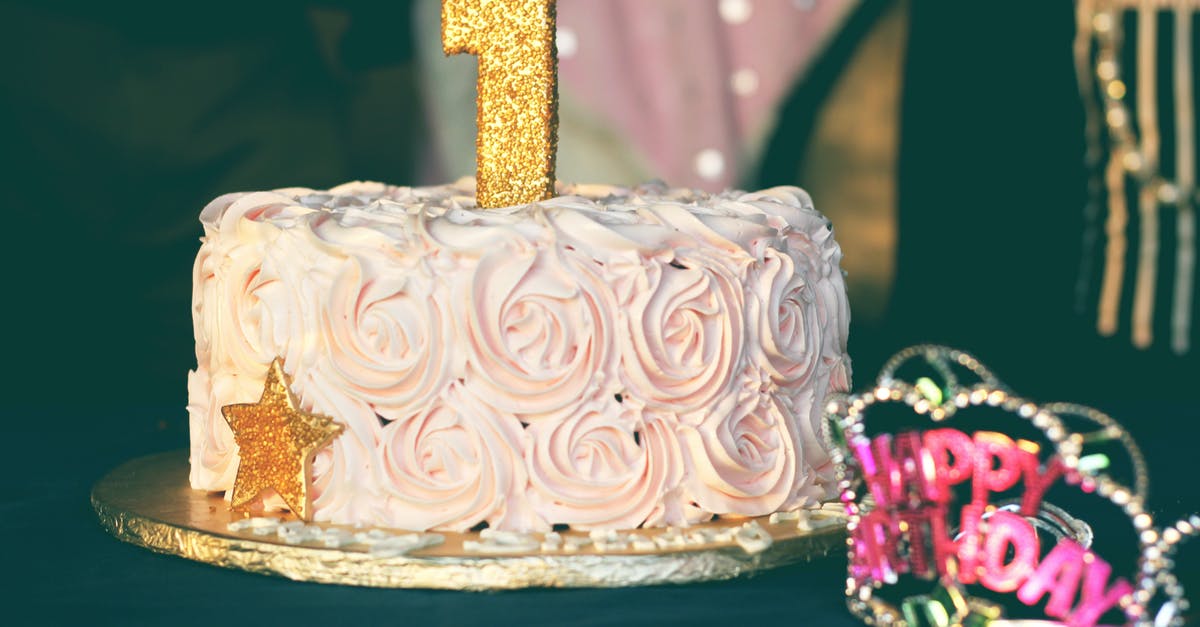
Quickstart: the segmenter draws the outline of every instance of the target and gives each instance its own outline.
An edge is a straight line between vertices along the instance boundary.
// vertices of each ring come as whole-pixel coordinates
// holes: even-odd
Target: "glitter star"
[[[342,431],[341,425],[335,424],[331,418],[302,411],[289,387],[289,381],[280,359],[276,357],[268,371],[261,398],[257,403],[225,405],[221,411],[232,429],[239,451],[240,460],[232,492],[231,507],[239,511],[260,497],[265,490],[273,489],[300,519],[309,521],[311,505],[308,492],[311,460],[314,454]]]

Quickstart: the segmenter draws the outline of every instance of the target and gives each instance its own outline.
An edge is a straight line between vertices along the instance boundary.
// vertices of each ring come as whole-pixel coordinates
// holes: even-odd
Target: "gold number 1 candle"
[[[553,197],[557,122],[557,91],[554,0],[444,0],[442,6],[442,37],[445,54],[469,53],[478,57],[476,202],[480,207],[491,208],[527,204]]]

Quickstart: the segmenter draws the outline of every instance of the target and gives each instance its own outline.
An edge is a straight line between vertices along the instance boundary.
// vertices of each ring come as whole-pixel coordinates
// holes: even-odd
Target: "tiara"
[[[832,396],[827,405],[824,432],[834,452],[839,494],[848,516],[847,606],[865,624],[916,627],[997,627],[1030,624],[1087,627],[1106,624],[1181,625],[1188,606],[1182,586],[1173,572],[1175,550],[1184,540],[1200,532],[1200,516],[1194,515],[1159,529],[1144,505],[1149,483],[1145,459],[1136,442],[1117,421],[1093,408],[1066,402],[1039,405],[1014,393],[973,355],[944,346],[922,345],[904,349],[886,362],[873,389],[859,394]]]

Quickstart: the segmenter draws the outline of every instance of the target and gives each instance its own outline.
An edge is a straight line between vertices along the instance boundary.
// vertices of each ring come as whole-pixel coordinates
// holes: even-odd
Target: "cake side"
[[[194,267],[193,315],[198,366],[188,377],[192,487],[228,491],[236,473],[238,451],[219,408],[257,399],[270,362],[279,355],[303,408],[333,417],[346,430],[313,461],[313,508],[317,520],[415,529],[466,530],[484,521],[493,528],[528,531],[563,523],[588,530],[686,524],[718,514],[761,515],[813,503],[830,495],[831,467],[817,435],[825,394],[850,388],[846,343],[849,315],[837,246],[827,221],[797,187],[711,195],[650,185],[631,190],[606,186],[560,186],[558,198],[526,207],[476,211],[471,180],[419,189],[355,182],[325,192],[303,189],[221,196],[201,212],[205,233]]]

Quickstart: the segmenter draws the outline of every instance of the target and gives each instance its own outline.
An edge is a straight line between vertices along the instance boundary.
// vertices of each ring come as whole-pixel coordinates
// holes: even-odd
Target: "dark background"
[[[195,365],[189,308],[192,259],[198,246],[200,207],[222,192],[299,185],[319,188],[354,179],[416,181],[424,137],[407,2],[133,4],[0,2],[0,162],[5,184],[4,277],[4,422],[10,447],[0,458],[0,525],[11,547],[0,550],[1,589],[20,624],[51,622],[117,623],[332,619],[408,622],[718,622],[784,619],[815,625],[852,624],[841,608],[840,559],[730,583],[623,591],[538,592],[486,595],[361,590],[288,583],[152,555],[108,539],[93,521],[86,491],[108,468],[134,456],[187,445],[185,372]],[[1194,463],[1200,416],[1198,359],[1171,355],[1165,344],[1165,319],[1156,322],[1157,345],[1142,352],[1129,346],[1127,317],[1116,339],[1095,336],[1092,312],[1072,310],[1084,205],[1083,124],[1070,53],[1074,14],[1069,2],[987,3],[913,0],[901,124],[899,243],[895,294],[882,322],[851,327],[857,387],[866,387],[885,357],[911,342],[938,341],[973,351],[1017,390],[1038,401],[1073,400],[1109,410],[1135,434],[1152,461],[1152,506],[1163,524],[1200,507]],[[888,3],[867,1],[789,102],[766,169],[745,185],[795,184],[814,105],[822,101],[855,42]]]

